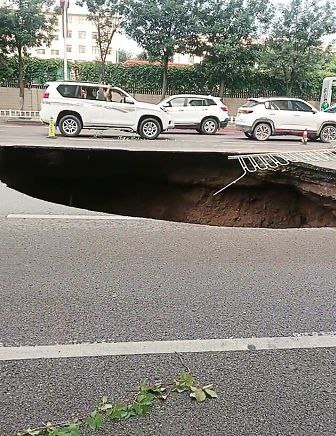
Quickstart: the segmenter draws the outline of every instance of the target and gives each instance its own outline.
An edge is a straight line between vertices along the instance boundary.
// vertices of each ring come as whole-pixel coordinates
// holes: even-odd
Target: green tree
[[[118,62],[121,63],[122,63],[130,59],[132,59],[132,53],[131,53],[127,51],[122,49],[118,49]]]
[[[321,0],[291,0],[290,4],[280,6],[279,10],[272,21],[269,33],[265,43],[261,68],[267,71],[270,76],[275,75],[281,79],[284,93],[289,96],[297,93],[303,95],[310,92],[312,80],[315,76],[317,71],[326,63],[329,53],[327,49],[323,47],[323,38],[336,32],[336,9],[331,3]]]
[[[184,50],[185,46],[185,40],[199,30],[198,13],[205,0],[125,0],[125,5],[123,11],[125,18],[123,27],[128,35],[133,39],[148,53],[149,57],[160,61],[162,66],[163,73],[162,78],[162,99],[165,97],[168,86],[168,65],[175,52]]]
[[[263,0],[209,0],[206,8],[203,12],[202,22],[204,23],[202,31],[196,39],[188,41],[189,50],[204,57],[203,65],[206,70],[211,82],[219,87],[219,95],[223,97],[225,89],[240,89],[247,82],[259,56],[259,36],[265,23],[271,14]]]
[[[136,57],[136,59],[144,61],[147,61],[149,58],[148,54],[146,50],[142,50]]]
[[[50,44],[54,28],[57,18],[55,11],[52,9],[54,4],[54,0],[9,0],[9,4],[0,8],[0,44],[6,52],[17,54],[18,58],[20,97],[20,104],[22,109],[24,104],[24,61],[29,48],[39,46],[44,43]]]
[[[77,4],[81,6],[87,6],[89,13],[88,18],[94,25],[96,29],[96,35],[95,39],[98,47],[99,55],[99,59],[101,66],[100,80],[104,81],[105,78],[106,62],[107,57],[111,50],[112,42],[114,36],[120,27],[121,23],[121,15],[119,14],[120,6],[119,0],[78,0]]]

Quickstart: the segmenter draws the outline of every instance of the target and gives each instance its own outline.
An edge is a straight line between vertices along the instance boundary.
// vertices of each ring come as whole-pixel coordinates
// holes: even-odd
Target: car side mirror
[[[125,97],[125,103],[130,104],[134,104],[133,98],[132,100],[130,97]]]
[[[171,107],[170,103],[169,102],[165,102],[167,103],[162,104],[162,107],[167,108]]]

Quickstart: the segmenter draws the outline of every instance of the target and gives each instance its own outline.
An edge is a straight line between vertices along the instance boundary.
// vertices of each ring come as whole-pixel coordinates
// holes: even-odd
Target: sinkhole
[[[336,226],[336,172],[318,170],[303,164],[297,164],[275,171],[268,171],[253,175],[249,174],[238,183],[217,196],[213,193],[239,176],[242,172],[238,162],[229,160],[223,153],[155,152],[112,150],[89,150],[18,148],[0,148],[0,180],[12,188],[39,199],[88,210],[138,217],[206,225],[272,228],[290,228]]]

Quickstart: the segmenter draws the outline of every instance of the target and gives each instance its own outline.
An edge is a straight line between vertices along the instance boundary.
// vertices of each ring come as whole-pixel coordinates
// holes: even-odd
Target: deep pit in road
[[[132,152],[115,150],[88,150],[17,148],[1,148],[0,153],[0,179],[10,187],[33,197],[64,205],[101,212],[171,221],[221,226],[276,228],[290,228],[336,226],[336,171],[319,169],[303,164],[297,164],[277,170],[253,175],[249,174],[238,183],[217,196],[212,194],[239,176],[242,171],[237,161],[229,161],[223,153]]]

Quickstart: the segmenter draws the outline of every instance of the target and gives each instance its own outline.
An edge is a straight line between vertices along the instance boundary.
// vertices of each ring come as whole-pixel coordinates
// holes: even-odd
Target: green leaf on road
[[[179,392],[177,393],[181,393],[183,392],[191,389],[191,387],[195,386],[195,380],[191,374],[183,371],[175,381],[173,390]]]
[[[109,403],[105,403],[107,404],[103,404],[98,407],[99,410],[102,411],[107,411],[113,408],[113,405]]]
[[[29,436],[37,436],[42,434],[43,433],[39,430],[33,430],[29,428],[30,429],[25,430],[25,434]]]
[[[206,399],[206,394],[203,390],[202,388],[191,388],[192,392],[191,391],[190,397],[196,399],[197,404],[198,403],[201,403],[205,401]]]
[[[127,419],[129,412],[129,410],[127,404],[121,403],[117,404],[115,404],[107,413],[110,418],[114,420],[118,420]]]
[[[102,427],[104,422],[104,416],[96,411],[92,412],[89,418],[87,418],[86,422],[90,429],[94,430],[98,429]]]
[[[218,398],[218,397],[217,393],[213,390],[213,385],[208,385],[203,387],[203,390],[206,394],[208,396],[211,398]]]
[[[108,397],[107,396],[103,396],[101,402],[102,404],[106,404],[108,401]]]

